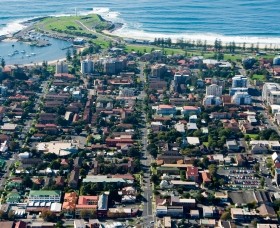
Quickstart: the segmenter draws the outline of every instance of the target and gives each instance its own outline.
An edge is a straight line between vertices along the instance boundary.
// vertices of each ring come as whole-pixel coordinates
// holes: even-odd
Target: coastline
[[[103,30],[102,33],[111,36],[119,37],[124,39],[128,39],[148,41],[154,41],[155,38],[165,38],[163,39],[171,38],[172,42],[175,43],[179,40],[182,40],[191,42],[196,41],[194,42],[201,41],[203,44],[206,40],[207,44],[214,46],[215,40],[222,40],[222,46],[225,46],[234,41],[237,46],[241,46],[245,44],[245,48],[250,48],[252,45],[257,46],[261,49],[265,49],[267,47],[271,47],[276,49],[280,48],[280,42],[280,38],[257,38],[260,40],[256,42],[254,37],[228,37],[221,35],[208,34],[209,36],[201,34],[174,34],[170,35],[162,34],[151,34],[139,31],[125,31],[125,28],[123,26],[119,28],[112,31],[110,30]],[[269,39],[279,39],[277,42],[270,42]]]
[[[104,36],[135,40],[146,41],[154,41],[155,38],[171,38],[172,42],[176,43],[180,39],[185,41],[189,41],[194,42],[201,41],[202,43],[207,42],[207,45],[213,46],[217,38],[214,36],[203,37],[198,34],[196,35],[190,35],[184,34],[180,35],[176,34],[169,35],[159,34],[149,34],[145,32],[142,33],[141,30],[136,30],[137,34],[131,32],[127,32],[126,24],[111,21],[106,19],[100,14],[94,14],[99,17],[100,21],[108,23],[109,27],[106,29],[96,33]],[[53,16],[46,16],[44,17],[39,17],[31,19],[21,22],[24,28],[10,35],[2,36],[3,39],[0,41],[7,42],[15,42],[19,41],[19,37],[22,33],[33,30],[36,24],[46,18],[55,17]],[[238,42],[238,40],[227,41],[221,40],[223,47],[231,42],[235,42],[236,46],[242,46],[246,41],[246,48],[250,48],[252,45],[257,46],[261,49],[265,49],[267,47],[277,48],[280,47],[280,37],[279,39],[279,43],[262,42],[249,42],[246,40],[241,41],[243,42]],[[44,35],[52,38],[69,41],[69,36],[67,40],[66,38],[69,35],[65,34],[50,33],[47,31],[39,31]],[[27,66],[38,65],[42,65],[42,62],[35,62],[33,63],[21,64]],[[60,60],[66,60],[63,58],[58,60],[56,59],[47,62],[50,64],[54,64]],[[89,15],[93,13],[89,13]]]

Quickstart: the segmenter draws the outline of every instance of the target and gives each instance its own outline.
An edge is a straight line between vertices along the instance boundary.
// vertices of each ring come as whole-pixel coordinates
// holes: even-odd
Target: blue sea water
[[[23,27],[18,22],[23,20],[42,16],[55,15],[74,14],[76,7],[78,14],[85,14],[91,11],[98,13],[106,19],[125,24],[123,28],[113,33],[129,37],[144,38],[164,37],[209,40],[213,40],[217,38],[227,41],[241,41],[268,43],[280,43],[280,32],[279,27],[280,15],[279,11],[280,5],[280,0],[205,0],[139,0],[135,1],[123,0],[59,0],[1,0],[0,15],[0,35],[6,33],[13,32]]]

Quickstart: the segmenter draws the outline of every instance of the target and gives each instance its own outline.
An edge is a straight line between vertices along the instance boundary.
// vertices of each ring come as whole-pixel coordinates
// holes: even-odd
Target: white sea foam
[[[213,44],[216,39],[220,40],[225,43],[233,42],[233,41],[237,44],[243,44],[244,42],[247,44],[255,44],[259,43],[261,45],[268,45],[272,44],[276,45],[280,45],[280,38],[274,37],[276,38],[270,37],[260,37],[238,36],[225,36],[220,34],[208,33],[191,33],[173,34],[153,33],[145,32],[147,31],[131,28],[126,25],[121,28],[117,30],[113,31],[113,34],[125,38],[140,39],[153,41],[156,38],[171,38],[173,42],[175,42],[180,39],[187,41],[195,41],[199,40],[208,42],[208,44]]]
[[[119,12],[113,11],[109,8],[102,7],[98,7],[92,9],[92,11],[77,11],[78,15],[86,15],[94,13],[99,15],[106,20],[111,21],[115,23],[121,23],[124,25],[117,30],[113,31],[113,34],[124,38],[141,39],[153,41],[155,37],[156,38],[171,38],[175,42],[179,39],[183,39],[187,41],[199,40],[204,41],[206,40],[209,44],[214,42],[216,39],[220,39],[223,43],[228,43],[233,41],[237,43],[257,44],[258,43],[261,45],[268,45],[272,44],[277,47],[280,46],[280,37],[262,37],[240,36],[227,36],[219,34],[209,33],[192,33],[172,34],[154,33],[148,32],[143,30],[141,23],[133,24],[124,20]],[[27,18],[29,19],[17,20],[8,24],[0,30],[0,35],[12,34],[26,27],[23,22],[35,18]],[[67,16],[74,15],[75,11],[71,13],[66,13],[50,15],[51,16],[59,17],[60,16]]]
[[[91,13],[97,14],[104,18],[106,20],[108,20],[114,22],[122,22],[122,19],[120,17],[120,13],[115,11],[111,11],[109,8],[97,7],[95,9],[94,7]]]
[[[204,41],[206,40],[209,44],[214,43],[216,39],[218,39],[225,43],[234,42],[238,44],[244,43],[251,44],[269,45],[272,44],[277,46],[280,45],[280,38],[275,37],[268,37],[234,36],[227,36],[219,34],[209,33],[190,33],[174,34],[152,33],[143,30],[141,23],[133,24],[123,20],[120,13],[112,11],[108,8],[94,8],[92,12],[99,15],[105,19],[114,22],[122,23],[124,25],[120,28],[112,32],[113,34],[124,38],[139,39],[148,40],[152,41],[156,38],[171,38],[174,43],[179,39],[182,39],[186,41],[191,41],[195,40],[195,41],[199,40]]]
[[[4,27],[0,29],[0,35],[6,35],[15,33],[25,28],[26,26],[22,23],[24,22],[28,20],[28,19],[24,20],[16,20],[10,23],[9,23]]]

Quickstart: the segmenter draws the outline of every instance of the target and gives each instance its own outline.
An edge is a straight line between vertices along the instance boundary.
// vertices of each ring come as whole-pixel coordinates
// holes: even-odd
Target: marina
[[[47,37],[47,39],[50,45],[42,47],[34,46],[29,43],[22,42],[13,40],[4,40],[0,42],[0,56],[4,59],[6,64],[25,64],[36,63],[46,61],[50,61],[56,59],[60,59],[65,57],[67,49],[72,49],[72,45],[70,42],[58,39]]]

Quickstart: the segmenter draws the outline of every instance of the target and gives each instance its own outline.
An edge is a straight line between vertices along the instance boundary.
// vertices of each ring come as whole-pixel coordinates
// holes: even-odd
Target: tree
[[[1,62],[1,67],[4,68],[6,64],[5,65],[5,61],[2,57]]]
[[[257,207],[257,203],[254,201],[252,202],[247,204],[247,207],[250,209],[255,209]]]
[[[29,175],[25,175],[22,182],[23,186],[25,186],[27,188],[31,188],[33,184],[33,183]]]
[[[87,218],[88,218],[89,210],[84,209],[80,211],[80,218],[84,219]]]
[[[235,53],[236,45],[234,41],[232,43],[232,53]]]
[[[229,212],[224,212],[221,216],[221,220],[230,220],[231,218],[231,216]]]
[[[3,210],[0,210],[0,221],[4,219],[5,218],[5,214]]]
[[[12,140],[9,144],[10,150],[13,151],[17,149],[18,149],[19,145],[17,142],[13,141]]]
[[[182,181],[186,181],[186,171],[185,170],[181,170],[180,173],[180,178]]]
[[[68,49],[67,48],[66,57],[66,58],[69,63],[72,59],[71,55],[71,51]]]
[[[55,160],[50,163],[50,168],[53,169],[59,169],[60,167],[60,162],[57,160]]]
[[[264,187],[265,183],[265,179],[262,177],[260,181],[260,184],[262,188]]]
[[[243,49],[244,52],[246,49],[246,42],[244,42],[243,45],[242,49]]]
[[[15,219],[15,215],[14,211],[10,210],[8,213],[8,219],[13,221]]]
[[[217,171],[217,169],[216,165],[212,164],[208,166],[209,174],[212,176],[216,175]]]
[[[157,183],[158,183],[160,179],[157,175],[153,174],[151,177],[151,181],[156,184]]]
[[[45,221],[50,222],[52,222],[56,220],[56,216],[55,213],[52,212],[48,210],[43,210],[41,214],[41,218]]]

